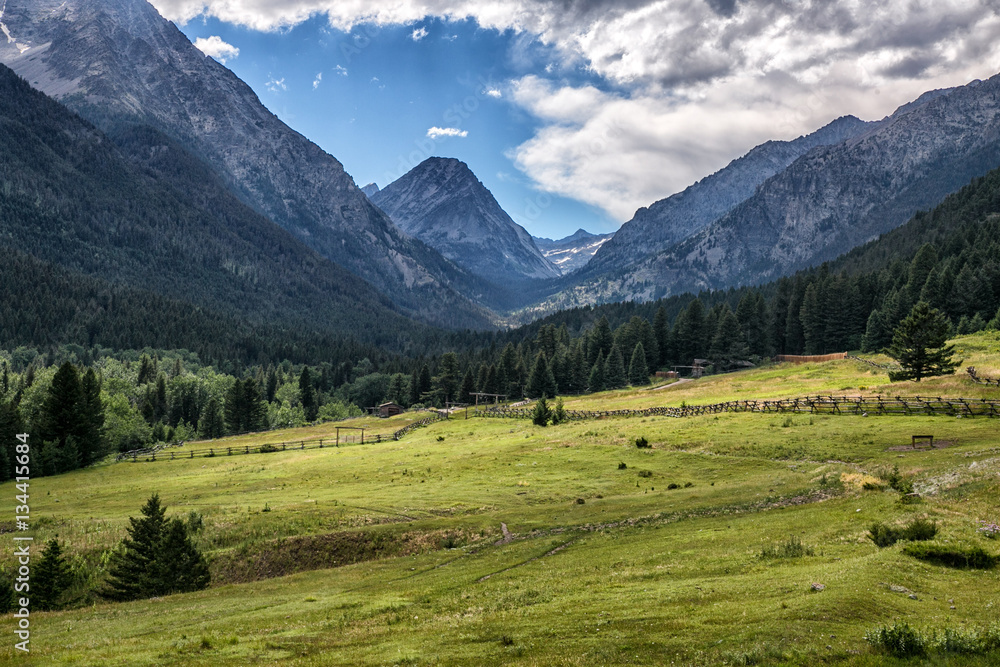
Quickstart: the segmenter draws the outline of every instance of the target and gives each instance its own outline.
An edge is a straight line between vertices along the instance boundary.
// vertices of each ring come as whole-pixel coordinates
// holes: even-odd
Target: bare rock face
[[[144,0],[6,0],[1,22],[0,59],[38,89],[49,94],[106,130],[125,123],[148,124],[167,134],[210,165],[245,202],[325,256],[372,283],[412,314],[437,324],[480,327],[489,324],[486,312],[456,291],[453,285],[474,299],[490,287],[400,231],[359,189],[337,160],[280,121],[262,105],[253,91],[230,71],[194,47],[182,33]]]
[[[476,274],[499,283],[557,277],[561,273],[539,250],[531,236],[502,209],[488,189],[480,182],[466,164],[456,159],[433,157],[424,161],[394,182],[371,195],[371,199],[404,231],[442,253],[448,259]]]
[[[602,246],[584,272],[588,276],[620,269],[636,264],[650,254],[665,250],[703,229],[753,195],[757,187],[769,178],[782,171],[797,159],[816,147],[835,144],[863,132],[872,125],[851,116],[845,116],[810,134],[791,141],[769,141],[755,148],[717,172],[695,183],[681,192],[638,210],[632,219],[624,224],[612,240]]]
[[[829,260],[906,222],[916,211],[933,207],[947,195],[1000,165],[1000,75],[946,91],[934,91],[901,108],[866,132],[835,145],[814,149],[760,186],[755,194],[705,229],[670,250],[645,261],[635,272],[640,279],[668,286],[671,292],[687,289],[751,284],[768,280]]]
[[[615,234],[592,234],[582,229],[578,229],[574,234],[557,240],[534,237],[535,242],[542,254],[559,269],[563,275],[567,275],[584,267],[606,242],[608,242]]]

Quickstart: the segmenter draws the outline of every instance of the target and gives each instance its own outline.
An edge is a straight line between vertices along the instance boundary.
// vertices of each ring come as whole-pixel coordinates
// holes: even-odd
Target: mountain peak
[[[425,160],[401,177],[372,196],[372,200],[405,232],[423,241],[456,263],[487,279],[504,283],[532,278],[550,278],[558,276],[559,272],[541,253],[528,233],[513,221],[465,163],[457,159],[435,156]]]

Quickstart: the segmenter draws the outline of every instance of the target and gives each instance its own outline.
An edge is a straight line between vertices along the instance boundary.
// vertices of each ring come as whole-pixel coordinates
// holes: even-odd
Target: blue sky
[[[374,180],[381,186],[431,154],[465,160],[513,218],[535,235],[560,238],[582,227],[593,232],[613,231],[638,209],[681,190],[767,140],[792,140],[847,114],[874,121],[925,92],[995,75],[1000,69],[1000,11],[995,0],[885,0],[874,4],[842,0],[800,0],[791,4],[764,0],[294,0],[150,0],[162,14],[254,88],[268,109],[341,160],[360,186]]]
[[[382,188],[430,156],[454,157],[465,161],[511,216],[534,235],[560,238],[582,227],[596,233],[616,230],[619,223],[599,207],[538,189],[513,163],[510,152],[532,137],[538,120],[509,101],[508,82],[532,72],[551,50],[530,37],[507,31],[481,29],[473,20],[447,21],[432,18],[405,26],[360,25],[347,32],[329,26],[325,18],[316,17],[282,31],[262,32],[204,17],[179,27],[194,42],[214,37],[239,50],[238,55],[223,46],[218,58],[254,89],[265,105],[285,122],[339,159],[360,186],[374,181]],[[561,68],[562,79],[602,86],[603,82],[579,68]],[[455,135],[427,133],[433,128],[455,131]]]

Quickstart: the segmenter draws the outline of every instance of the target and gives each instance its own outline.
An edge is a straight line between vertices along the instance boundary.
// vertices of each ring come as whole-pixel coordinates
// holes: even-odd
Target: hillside
[[[197,49],[173,24],[162,18],[146,0],[6,0],[3,21],[12,38],[0,41],[0,59],[40,90],[56,98],[112,136],[122,124],[151,126],[208,166],[218,180],[245,203],[321,255],[367,281],[410,314],[428,322],[455,328],[489,328],[492,317],[469,299],[490,300],[498,290],[455,266],[429,247],[406,236],[368,200],[335,158],[286,125],[264,107],[251,89],[226,68]]]
[[[926,563],[904,553],[904,542],[880,549],[867,536],[875,521],[898,527],[923,518],[937,524],[933,545],[953,549],[980,546],[997,555],[997,545],[976,531],[982,520],[996,521],[997,463],[994,420],[983,418],[740,413],[687,418],[610,418],[540,428],[524,420],[457,418],[412,431],[399,441],[246,455],[241,448],[332,435],[331,426],[192,444],[154,462],[112,464],[31,482],[37,541],[57,533],[90,577],[101,577],[100,554],[123,535],[124,524],[154,490],[173,514],[198,521],[197,543],[212,556],[213,586],[206,591],[122,604],[103,603],[58,613],[32,613],[32,623],[49,639],[35,649],[37,659],[119,665],[226,664],[271,661],[300,665],[341,663],[552,664],[687,664],[896,665],[864,637],[903,618],[923,635],[993,628],[997,570],[959,569]],[[801,366],[781,365],[649,391],[636,390],[596,395],[567,406],[700,404],[781,392],[787,397],[819,393],[913,395],[915,384],[886,385],[884,376],[851,360]],[[971,364],[1000,371],[995,333],[955,340]],[[918,387],[936,396],[966,396],[980,389],[957,375]],[[355,420],[372,434],[387,434],[414,419],[406,414],[389,420]],[[897,470],[920,496],[907,501],[889,485]],[[935,434],[938,449],[911,449],[913,433]],[[948,664],[988,664],[996,653],[951,658]],[[641,435],[652,447],[635,448]],[[217,456],[201,457],[210,444]]]
[[[0,64],[0,130],[5,142],[0,158],[0,215],[5,223],[0,243],[15,254],[25,253],[50,266],[92,277],[59,300],[21,303],[18,311],[45,310],[31,329],[18,329],[18,337],[31,337],[34,344],[69,342],[87,343],[68,333],[69,320],[51,321],[60,304],[87,312],[91,310],[89,296],[96,292],[151,293],[188,306],[193,315],[199,307],[242,323],[234,329],[268,326],[326,335],[355,335],[359,323],[370,333],[370,340],[402,349],[406,339],[421,335],[423,328],[398,313],[395,306],[361,279],[324,258],[235,198],[210,171],[162,134],[146,126],[121,125],[115,129],[116,142],[51,99],[34,90],[10,70]],[[138,298],[128,299],[135,311],[121,313],[119,323],[98,332],[96,320],[89,325],[91,339],[129,341],[130,331],[149,311]],[[40,269],[36,274],[40,290],[63,274]],[[18,302],[26,288],[9,283],[4,298]],[[171,344],[159,336],[159,343],[174,347],[193,343],[188,335]],[[211,347],[217,337],[207,335],[201,342]],[[9,329],[17,311],[10,312],[4,326]]]

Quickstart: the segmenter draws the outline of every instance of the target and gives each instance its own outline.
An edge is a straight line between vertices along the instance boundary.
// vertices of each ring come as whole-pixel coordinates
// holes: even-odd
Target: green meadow
[[[107,464],[30,483],[36,549],[51,536],[62,540],[78,578],[79,602],[64,612],[32,613],[31,659],[15,656],[11,631],[0,655],[3,663],[61,665],[672,665],[894,665],[920,662],[888,656],[864,639],[875,628],[905,622],[926,635],[996,630],[1000,612],[1000,569],[953,568],[906,555],[903,542],[880,549],[867,536],[874,521],[898,528],[919,517],[937,523],[933,544],[1000,553],[1000,542],[978,533],[979,521],[1000,521],[1000,421],[981,418],[726,413],[692,418],[610,418],[539,427],[526,420],[483,418],[460,414],[409,433],[402,440],[260,454],[225,454],[249,445],[332,437],[335,425],[363,426],[384,436],[425,414],[417,413],[197,443],[176,450],[177,460]],[[923,382],[889,384],[885,372],[849,360],[805,365],[780,364],[687,382],[565,399],[566,407],[593,410],[707,403],[744,398],[874,394],[1000,398],[1000,389],[975,385],[964,372]],[[124,604],[105,603],[92,594],[128,521],[154,491],[172,514],[197,524],[196,541],[210,559],[214,582],[206,591]],[[997,333],[986,333],[954,340],[963,358],[985,375],[1000,376]],[[967,653],[932,651],[925,664],[1000,664],[1000,652]],[[888,485],[897,470],[920,497],[907,496]],[[938,448],[912,449],[911,435],[935,435]],[[219,455],[185,460],[184,451],[209,447]],[[13,515],[14,485],[0,486]],[[0,565],[12,568],[12,549],[3,549]]]

